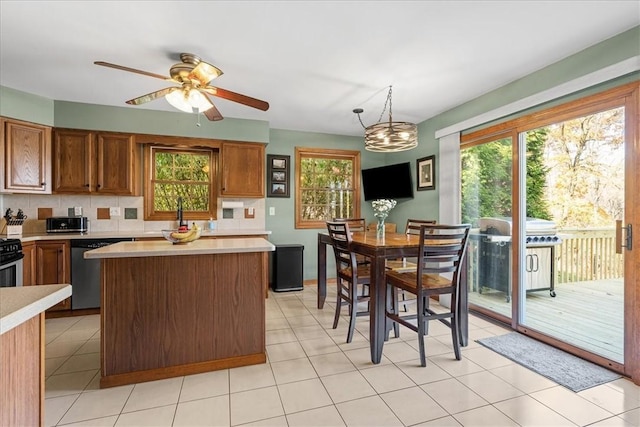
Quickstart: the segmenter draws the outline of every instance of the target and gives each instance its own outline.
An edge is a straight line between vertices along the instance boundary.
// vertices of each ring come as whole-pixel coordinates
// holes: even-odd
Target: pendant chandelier
[[[358,115],[359,120],[365,131],[365,149],[369,151],[378,152],[396,152],[408,150],[415,148],[418,144],[417,135],[417,125],[409,122],[394,122],[392,116],[392,86],[389,86],[389,92],[383,110],[377,123],[366,127],[362,122],[360,115],[364,110],[361,108],[357,108],[352,111]],[[384,122],[381,120],[388,106],[389,113],[389,120]]]

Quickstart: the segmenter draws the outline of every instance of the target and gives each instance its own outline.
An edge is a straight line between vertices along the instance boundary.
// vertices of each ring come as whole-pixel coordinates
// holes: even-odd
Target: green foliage
[[[301,160],[300,188],[301,196],[302,218],[306,220],[324,220],[339,217],[352,217],[354,212],[353,175],[353,164],[351,160],[319,157],[315,158],[308,157]]]
[[[511,138],[506,138],[472,147],[461,152],[461,165],[462,221],[471,223],[477,226],[477,219],[481,217],[512,217],[512,147]],[[543,156],[546,138],[546,129],[539,129],[527,133],[526,190],[526,216],[544,219],[551,219],[545,198],[546,178],[549,169],[545,167]]]
[[[156,150],[154,154],[155,170],[153,182],[154,186],[154,211],[176,211],[178,196],[183,198],[183,210],[188,211],[208,211],[211,187],[209,174],[210,170],[211,158],[209,152],[185,152],[173,150]]]

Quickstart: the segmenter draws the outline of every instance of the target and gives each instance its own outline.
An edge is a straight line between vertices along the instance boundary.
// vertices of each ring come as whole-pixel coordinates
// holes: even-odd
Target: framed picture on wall
[[[267,157],[267,197],[290,197],[290,182],[289,178],[290,164],[290,156],[286,155],[275,155],[269,154]]]
[[[417,191],[430,190],[435,190],[435,155],[431,155],[417,160]]]

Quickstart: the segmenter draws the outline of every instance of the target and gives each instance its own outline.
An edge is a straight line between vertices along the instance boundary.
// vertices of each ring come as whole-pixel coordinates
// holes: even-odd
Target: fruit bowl
[[[165,239],[174,244],[178,244],[187,243],[197,240],[201,235],[201,229],[195,225],[192,229],[185,231],[180,231],[176,229],[170,230],[162,230],[162,234]]]

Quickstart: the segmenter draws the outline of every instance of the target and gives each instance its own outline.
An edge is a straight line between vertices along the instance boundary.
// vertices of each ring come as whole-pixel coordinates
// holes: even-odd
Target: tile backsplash
[[[52,216],[67,216],[75,211],[71,208],[82,207],[82,216],[86,216],[89,220],[89,231],[97,232],[110,231],[157,231],[176,227],[178,221],[144,221],[144,205],[143,197],[110,196],[54,195],[0,194],[0,204],[1,218],[9,207],[15,213],[21,208],[27,217],[23,227],[23,233],[45,233],[45,221],[43,217],[38,218],[39,213],[51,211]],[[228,218],[228,213],[223,217],[222,200],[219,198],[216,228],[220,230],[247,229],[265,230],[265,199],[224,199],[243,203],[241,207],[231,209],[225,208],[225,211],[232,211],[232,218]],[[254,218],[245,218],[245,209],[253,208]],[[197,220],[199,224],[207,229],[207,221]],[[5,224],[3,219],[0,228]],[[189,221],[188,214],[184,218]],[[116,212],[120,215],[111,214]]]

